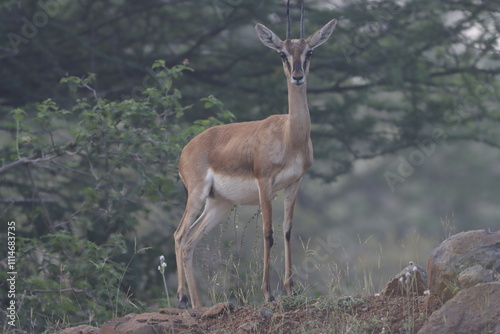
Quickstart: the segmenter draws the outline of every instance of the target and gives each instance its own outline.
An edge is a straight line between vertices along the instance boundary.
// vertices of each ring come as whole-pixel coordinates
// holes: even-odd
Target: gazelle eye
[[[282,59],[286,59],[287,57],[287,55],[283,52],[279,52],[279,54]]]
[[[308,50],[306,53],[306,58],[311,58],[313,53],[313,51],[312,50]]]

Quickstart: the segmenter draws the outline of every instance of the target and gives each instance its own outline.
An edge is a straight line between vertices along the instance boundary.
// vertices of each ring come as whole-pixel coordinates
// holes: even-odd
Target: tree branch
[[[34,158],[22,158],[18,160],[8,164],[1,167],[0,168],[0,174],[4,173],[10,170],[10,169],[18,167],[19,165],[30,164],[34,164],[42,162],[49,161],[57,157],[59,155],[52,155],[47,157],[32,159]]]
[[[27,204],[43,202],[54,202],[56,201],[52,199],[40,198],[0,198],[0,203],[22,204]]]

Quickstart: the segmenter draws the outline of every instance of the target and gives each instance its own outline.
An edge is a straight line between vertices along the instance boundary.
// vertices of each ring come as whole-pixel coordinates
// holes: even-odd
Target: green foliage
[[[67,76],[61,80],[62,84],[68,86],[70,93],[81,95],[65,107],[51,99],[11,110],[5,128],[10,137],[3,145],[4,156],[0,170],[2,201],[9,204],[0,210],[5,221],[16,221],[17,235],[21,237],[17,247],[23,254],[17,259],[22,282],[18,286],[22,306],[18,315],[21,323],[33,332],[57,324],[99,323],[135,309],[129,297],[136,289],[147,281],[159,283],[160,277],[149,273],[148,268],[157,268],[149,261],[131,262],[131,235],[141,221],[149,220],[152,213],[162,215],[180,202],[183,194],[177,176],[177,160],[182,148],[192,137],[210,126],[233,120],[233,116],[214,95],[202,99],[200,105],[209,115],[191,125],[185,124],[182,116],[196,105],[183,105],[181,92],[174,87],[174,80],[190,69],[182,64],[168,69],[163,61],[156,61],[151,70],[151,78],[156,84],[142,90],[142,99],[130,98],[114,101],[101,98],[98,90],[94,87],[96,76],[92,74],[84,77]],[[161,232],[155,231],[143,234],[141,245],[157,238],[171,241],[173,229],[168,227]],[[156,291],[154,287],[147,291],[144,300],[154,300]],[[173,248],[167,248],[167,259],[172,259]]]
[[[188,67],[181,65],[168,69],[161,60],[153,64],[157,85],[143,91],[143,99],[137,100],[132,98],[119,101],[110,101],[97,97],[97,91],[91,87],[96,75],[84,77],[66,77],[61,80],[73,93],[77,87],[89,91],[93,96],[77,99],[71,108],[63,108],[51,99],[33,105],[30,112],[16,108],[10,113],[15,122],[10,128],[15,139],[5,150],[8,159],[4,161],[4,176],[11,185],[11,193],[22,197],[23,188],[37,187],[37,198],[45,217],[33,212],[33,218],[43,220],[49,231],[54,231],[54,221],[73,222],[70,228],[86,234],[90,240],[104,242],[106,238],[103,233],[130,232],[137,223],[138,212],[148,213],[146,201],[162,201],[168,206],[173,204],[168,195],[176,189],[177,171],[176,160],[182,148],[190,138],[207,128],[235,118],[213,95],[201,100],[206,109],[214,109],[213,116],[195,121],[193,126],[183,126],[181,118],[193,105],[185,106],[181,104],[182,94],[171,85]],[[20,159],[28,169],[9,169]],[[45,197],[54,191],[58,195],[57,203]],[[14,177],[30,173],[35,180]]]
[[[118,234],[111,235],[107,243],[101,246],[65,232],[60,232],[55,234],[47,234],[39,239],[31,238],[18,238],[17,247],[22,251],[17,259],[18,269],[16,287],[18,297],[17,304],[18,328],[31,333],[40,333],[47,329],[52,328],[62,327],[83,322],[93,325],[97,325],[114,317],[142,310],[130,298],[130,294],[121,291],[123,273],[129,269],[113,261],[118,256],[127,252],[124,238]]]

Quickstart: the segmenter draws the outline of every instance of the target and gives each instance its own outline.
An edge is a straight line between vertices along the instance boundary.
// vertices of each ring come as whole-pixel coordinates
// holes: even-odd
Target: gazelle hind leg
[[[185,283],[183,245],[191,228],[191,227],[197,216],[203,207],[209,194],[211,184],[207,182],[202,188],[196,188],[189,191],[188,189],[188,197],[184,213],[179,225],[174,234],[176,259],[177,265],[177,272],[178,282],[177,297],[179,302],[178,307],[181,308],[187,308],[188,299],[186,294]]]
[[[189,231],[191,223],[194,221],[197,215],[201,210],[202,204],[202,200],[198,198],[197,201],[188,199],[184,214],[178,227],[174,234],[175,244],[175,248],[177,267],[178,289],[177,288],[178,308],[187,308],[188,299],[186,294],[185,285],[185,281],[183,259],[183,249],[182,245]]]
[[[198,307],[202,306],[194,271],[194,251],[196,246],[203,236],[207,234],[211,230],[223,219],[224,219],[233,207],[232,203],[223,199],[215,199],[209,197],[206,202],[205,208],[202,214],[198,219],[191,227],[182,244],[182,249],[184,269],[191,301],[193,307]]]

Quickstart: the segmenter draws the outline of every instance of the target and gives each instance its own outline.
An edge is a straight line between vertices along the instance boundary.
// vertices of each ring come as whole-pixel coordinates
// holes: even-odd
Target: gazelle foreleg
[[[301,179],[289,185],[285,188],[284,195],[284,219],[283,228],[285,244],[285,275],[284,286],[288,295],[292,295],[293,282],[292,279],[292,267],[291,254],[290,243],[292,226],[292,222],[295,202],[298,188]]]
[[[270,286],[269,267],[271,248],[273,245],[273,236],[272,217],[271,186],[269,180],[259,180],[259,198],[262,215],[263,229],[264,250],[263,273],[263,279],[261,288],[266,302],[270,302],[275,299],[272,295]]]

